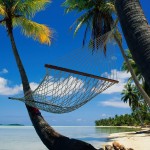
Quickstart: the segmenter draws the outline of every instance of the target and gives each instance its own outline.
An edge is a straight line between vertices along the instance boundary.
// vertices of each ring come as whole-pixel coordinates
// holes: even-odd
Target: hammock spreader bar
[[[61,67],[60,67],[53,65],[49,64],[45,64],[45,67],[48,68],[54,69],[66,72],[75,74],[84,76],[93,78],[97,79],[111,82],[116,83],[120,82],[116,80],[115,80],[102,77],[91,74],[86,73],[74,70]]]

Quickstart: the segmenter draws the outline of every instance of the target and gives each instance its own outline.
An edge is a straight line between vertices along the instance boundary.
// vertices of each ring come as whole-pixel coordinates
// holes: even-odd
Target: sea
[[[33,126],[0,126],[0,150],[48,150],[41,141],[37,134],[36,133]],[[133,131],[134,129],[118,127],[105,127],[85,126],[54,126],[53,128],[58,132],[62,134],[71,138],[75,138],[89,143],[93,145],[95,148],[99,148],[103,147],[104,143],[108,141],[108,138],[109,134],[114,133],[120,132]]]

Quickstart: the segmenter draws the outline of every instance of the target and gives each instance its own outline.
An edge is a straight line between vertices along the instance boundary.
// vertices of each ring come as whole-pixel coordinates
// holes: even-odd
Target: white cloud
[[[4,74],[8,73],[8,70],[5,68],[3,68],[0,72],[0,74]]]
[[[99,105],[107,106],[119,108],[129,108],[129,104],[127,103],[123,103],[125,102],[121,101],[121,99],[117,97],[115,97],[111,99],[105,101],[99,102]]]
[[[9,84],[9,80],[8,80],[4,78],[0,77],[0,95],[10,96],[19,94],[23,91],[22,84],[18,85],[16,85],[10,86]],[[37,88],[38,84],[34,82],[31,82],[30,85],[32,90],[35,90]]]
[[[20,85],[16,85],[12,87],[9,86],[8,81],[7,79],[0,77],[0,95],[14,95],[20,93],[22,90],[22,86]]]
[[[40,85],[38,83],[32,82],[31,81],[30,86],[32,91],[33,91]]]
[[[128,78],[131,77],[130,73],[128,73],[121,71],[116,71],[119,83],[112,86],[103,92],[102,94],[110,94],[122,92],[123,89],[125,84],[126,84]]]

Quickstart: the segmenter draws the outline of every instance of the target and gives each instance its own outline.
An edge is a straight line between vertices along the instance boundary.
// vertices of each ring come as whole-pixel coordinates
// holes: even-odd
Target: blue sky
[[[62,0],[58,1],[54,1],[48,6],[46,10],[39,13],[35,16],[33,20],[47,25],[54,30],[54,38],[51,46],[42,45],[35,41],[22,35],[20,29],[15,28],[14,33],[18,49],[32,87],[36,86],[41,81],[45,74],[44,64],[58,59],[63,56],[70,51],[81,47],[83,34],[83,29],[78,33],[76,37],[73,37],[73,31],[69,31],[69,27],[74,21],[78,15],[76,13],[72,13],[65,15],[64,8],[60,7]],[[117,64],[118,78],[120,82],[118,85],[114,85],[113,87],[101,94],[96,97],[91,101],[79,109],[73,112],[59,115],[45,112],[41,111],[46,120],[52,125],[70,125],[74,126],[79,125],[94,125],[94,120],[102,118],[111,117],[117,114],[121,114],[130,113],[130,108],[120,100],[121,96],[120,94],[124,84],[126,80],[130,75],[126,73],[121,72],[120,68],[123,60],[118,48],[116,48],[117,56]],[[15,123],[19,123],[27,125],[31,125],[24,103],[18,101],[14,101],[8,100],[8,96],[12,95],[13,96],[18,95],[21,90],[21,83],[20,78],[14,58],[12,52],[10,42],[7,35],[5,28],[0,27],[0,42],[1,40],[0,49],[0,124]],[[148,0],[142,0],[141,3],[145,14],[149,22],[150,18],[149,9],[150,3]],[[128,48],[127,47],[124,41],[124,49]]]

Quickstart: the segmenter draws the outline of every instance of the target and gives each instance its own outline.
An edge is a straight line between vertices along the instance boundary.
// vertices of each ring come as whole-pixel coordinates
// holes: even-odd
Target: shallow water
[[[43,144],[37,135],[33,127],[31,126],[0,126],[0,150],[47,150],[47,149]],[[85,141],[92,144],[95,148],[99,148],[102,147],[103,143],[107,141],[107,137],[110,133],[121,132],[130,131],[130,129],[124,128],[113,128],[89,127],[68,127],[64,126],[66,127],[53,127],[55,130],[62,134],[71,138],[74,138]]]

